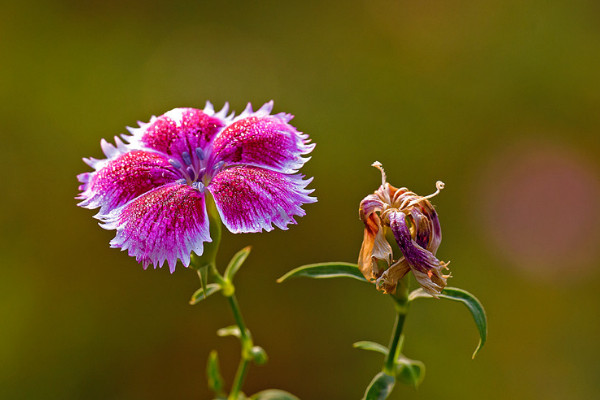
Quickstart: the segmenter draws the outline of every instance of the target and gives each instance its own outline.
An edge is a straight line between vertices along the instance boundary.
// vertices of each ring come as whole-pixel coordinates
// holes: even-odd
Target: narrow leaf
[[[201,285],[201,289],[203,289],[203,295],[205,299],[207,296],[206,292],[208,283],[208,265],[205,265],[198,270],[198,274],[200,278]]]
[[[393,389],[395,382],[395,378],[383,372],[379,372],[373,379],[370,384],[367,388],[363,400],[384,400],[389,396]]]
[[[215,283],[211,283],[213,284],[208,284],[205,288],[201,288],[196,291],[192,296],[189,302],[191,305],[195,305],[209,296],[221,290],[221,286]]]
[[[255,394],[250,397],[250,400],[299,400],[297,397],[285,391],[276,389],[268,389],[263,391],[262,391]]]
[[[232,325],[220,329],[217,331],[217,335],[221,337],[232,336],[239,338],[241,337],[241,333],[239,327],[236,325]]]
[[[207,366],[207,375],[208,385],[211,390],[218,396],[222,396],[224,394],[223,390],[224,384],[222,376],[221,377],[217,351],[213,350],[209,355]]]
[[[251,250],[251,246],[247,246],[235,254],[230,261],[225,271],[224,276],[226,280],[232,281],[235,275],[245,261],[249,254]]]
[[[387,356],[389,349],[381,344],[369,341],[360,341],[354,343],[353,346],[355,348],[372,351],[380,353]]]
[[[425,376],[425,365],[421,361],[413,360],[407,358],[403,356],[400,356],[397,361],[396,373],[398,381],[416,388],[421,384]]]
[[[292,278],[301,277],[306,277],[318,279],[344,277],[356,279],[361,281],[368,282],[358,268],[356,264],[341,262],[330,262],[326,263],[321,263],[305,265],[290,271],[278,279],[277,282],[280,283]]]
[[[480,301],[472,294],[462,289],[451,287],[446,287],[438,297],[455,301],[462,302],[470,311],[478,329],[480,337],[479,343],[472,356],[474,359],[487,340],[487,319],[485,311]],[[409,302],[420,298],[431,298],[433,297],[421,289],[417,289],[409,295]]]

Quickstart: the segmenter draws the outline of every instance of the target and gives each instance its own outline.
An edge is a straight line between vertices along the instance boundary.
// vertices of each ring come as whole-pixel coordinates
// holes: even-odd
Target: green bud
[[[266,363],[268,361],[268,357],[266,352],[262,347],[258,346],[253,346],[255,347],[252,347],[250,352],[252,356],[253,361],[258,365],[262,365]]]

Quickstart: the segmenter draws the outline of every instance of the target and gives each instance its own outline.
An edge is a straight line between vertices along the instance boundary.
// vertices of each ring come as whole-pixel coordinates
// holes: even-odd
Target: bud
[[[251,353],[253,361],[258,365],[262,365],[266,363],[268,359],[267,353],[266,352],[262,347],[258,346],[255,346],[251,348]]]

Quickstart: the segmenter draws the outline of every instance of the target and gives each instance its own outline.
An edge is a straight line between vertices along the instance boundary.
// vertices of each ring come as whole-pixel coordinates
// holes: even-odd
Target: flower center
[[[183,163],[178,159],[174,158],[170,158],[168,161],[182,176],[182,178],[176,182],[182,184],[186,184],[197,190],[202,192],[213,176],[222,169],[224,162],[220,161],[210,166],[208,164],[208,160],[209,158],[202,148],[197,147],[192,155],[191,153],[185,151],[181,153],[181,159]]]

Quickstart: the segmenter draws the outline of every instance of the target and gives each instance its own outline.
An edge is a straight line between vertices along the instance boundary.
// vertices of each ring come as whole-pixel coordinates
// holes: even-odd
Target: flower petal
[[[308,196],[313,191],[305,189],[312,179],[304,180],[302,175],[287,175],[261,168],[253,167],[231,167],[220,171],[213,179],[208,188],[214,198],[223,223],[232,233],[269,231],[273,229],[273,224],[281,229],[287,229],[287,225],[296,223],[293,217],[305,215],[305,211],[300,206],[304,204],[316,202],[316,198]]]
[[[358,264],[359,268],[367,280],[373,280],[379,277],[384,270],[389,266],[392,258],[392,249],[386,239],[380,217],[375,212],[382,212],[384,204],[376,194],[372,194],[367,196],[361,201],[359,209],[359,216],[365,225],[364,235],[358,260]]]
[[[414,207],[410,211],[410,216],[415,227],[415,239],[417,244],[435,254],[441,242],[441,229],[437,215],[433,207],[427,209]],[[427,211],[427,215],[423,213]]]
[[[214,162],[222,161],[228,164],[240,164],[264,167],[284,173],[295,173],[308,159],[300,156],[308,154],[312,151],[315,145],[309,143],[308,135],[299,132],[287,122],[292,118],[287,114],[268,115],[272,107],[272,101],[253,114],[248,109],[241,114],[245,118],[237,119],[216,136],[213,143],[213,154]]]
[[[404,257],[399,260],[393,264],[386,270],[383,273],[377,280],[377,287],[385,293],[395,293],[398,282],[411,270],[409,265]]]
[[[97,160],[93,164],[97,171],[80,174],[78,178],[83,184],[78,188],[82,191],[77,198],[81,200],[79,206],[92,209],[100,207],[100,214],[103,214],[123,205],[133,199],[150,190],[176,180],[179,176],[169,163],[167,159],[160,154],[138,150],[134,150],[119,155],[111,160]]]
[[[113,145],[104,139],[101,139],[101,146],[102,150],[106,157],[106,159],[84,158],[83,157],[83,161],[88,165],[93,168],[98,169],[105,164],[110,160],[115,158],[129,151],[129,147],[123,143],[123,142],[120,138],[115,136],[115,141],[116,145]]]
[[[443,275],[442,270],[446,268],[446,263],[442,262],[436,258],[434,254],[420,246],[416,241],[412,239],[406,220],[405,213],[398,212],[391,212],[389,216],[391,228],[398,245],[417,280],[424,290],[435,297],[440,293],[446,285],[446,279],[449,275]]]
[[[189,265],[191,252],[201,255],[203,251],[203,242],[210,242],[209,227],[204,198],[204,194],[187,185],[174,183],[162,186],[142,195],[120,208],[114,210],[107,215],[101,217],[103,229],[117,229],[116,237],[111,241],[111,247],[127,250],[130,256],[135,256],[137,261],[143,263],[145,269],[150,264],[160,268],[166,259],[172,273],[175,269],[178,257],[185,266]]]
[[[126,141],[139,148],[149,148],[175,157],[181,162],[185,162],[182,153],[186,152],[192,156],[197,148],[205,148],[214,137],[229,120],[225,118],[220,118],[221,114],[216,113],[207,105],[206,111],[192,108],[176,108],[158,117],[153,117],[148,124],[141,123],[139,128],[129,128],[130,133],[134,136],[123,136]]]

